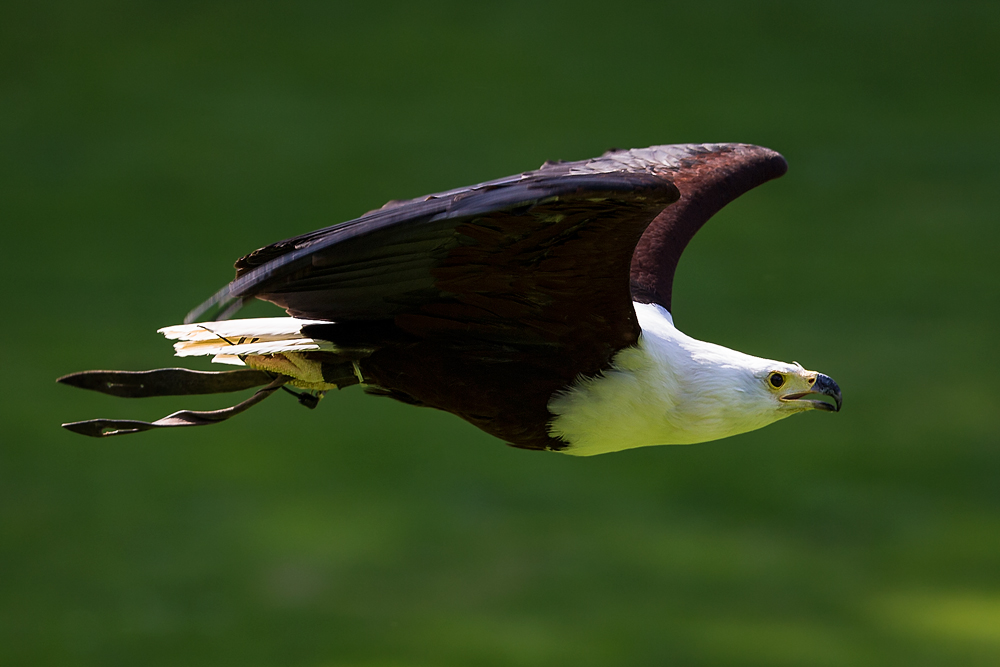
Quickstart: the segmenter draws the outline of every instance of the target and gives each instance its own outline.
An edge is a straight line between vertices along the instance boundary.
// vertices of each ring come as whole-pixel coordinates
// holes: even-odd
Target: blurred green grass
[[[6,6],[0,41],[0,213],[5,233],[4,434],[0,454],[0,665],[607,665],[996,665],[1000,659],[1000,461],[996,191],[1000,169],[1000,10],[995,3],[658,3],[395,4],[372,9],[327,3],[66,3]],[[763,356],[795,360],[833,375],[845,390],[844,413],[798,417],[745,436],[694,447],[654,448],[583,460],[512,450],[455,418],[345,391],[328,397],[314,413],[277,398],[223,426],[92,443],[58,429],[58,422],[99,416],[155,418],[180,407],[218,406],[212,399],[131,403],[54,386],[55,376],[88,368],[149,368],[170,364],[169,347],[155,334],[232,277],[231,260],[259,245],[350,218],[385,202],[531,169],[546,159],[582,159],[606,149],[688,141],[745,141],[774,147],[790,159],[790,174],[729,206],[692,243],[679,270],[674,310],[679,327],[693,335]]]

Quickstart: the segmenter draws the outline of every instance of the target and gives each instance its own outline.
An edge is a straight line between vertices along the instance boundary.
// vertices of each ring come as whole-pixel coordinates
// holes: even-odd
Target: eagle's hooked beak
[[[780,400],[787,402],[807,403],[811,408],[828,411],[839,412],[842,405],[841,391],[835,380],[824,374],[816,373],[814,379],[808,391],[793,393],[780,397]],[[830,399],[834,403],[809,397],[824,396]]]

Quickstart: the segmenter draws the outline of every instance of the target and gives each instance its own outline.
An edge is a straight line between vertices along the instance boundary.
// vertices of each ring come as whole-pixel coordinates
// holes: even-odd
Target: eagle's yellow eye
[[[772,372],[768,378],[771,385],[775,388],[780,388],[784,383],[785,379],[783,375],[776,372]]]

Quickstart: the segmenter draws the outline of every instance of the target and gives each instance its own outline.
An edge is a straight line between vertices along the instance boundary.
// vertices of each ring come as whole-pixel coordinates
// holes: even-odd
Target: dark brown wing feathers
[[[757,146],[729,144],[709,147],[704,152],[692,150],[689,155],[678,160],[676,167],[670,170],[673,181],[682,194],[680,200],[662,212],[648,227],[634,251],[631,267],[632,295],[637,302],[657,303],[671,311],[672,285],[678,261],[687,244],[704,223],[727,204],[751,189],[769,180],[782,176],[787,170],[787,163],[779,153]]]

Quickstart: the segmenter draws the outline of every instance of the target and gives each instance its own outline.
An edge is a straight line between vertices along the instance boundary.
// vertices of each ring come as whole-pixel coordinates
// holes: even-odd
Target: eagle
[[[70,431],[99,438],[162,428],[218,424],[282,389],[310,408],[329,390],[359,385],[368,393],[450,412],[514,447],[586,456],[652,445],[698,443],[744,433],[806,410],[840,411],[841,389],[829,376],[792,363],[760,358],[687,336],[674,326],[671,302],[674,275],[683,250],[704,223],[731,200],[788,170],[781,154],[759,146],[729,143],[665,145],[608,152],[587,161],[548,161],[536,170],[414,199],[392,201],[358,218],[263,247],[237,260],[235,279],[188,315],[183,324],[160,329],[181,357],[205,355],[242,368],[214,373],[171,367],[148,371],[85,371],[58,378],[61,383],[125,397],[220,393],[260,387],[251,397],[232,407],[213,411],[180,411],[156,421],[97,419],[62,424]],[[228,319],[252,298],[284,307],[288,317]]]

